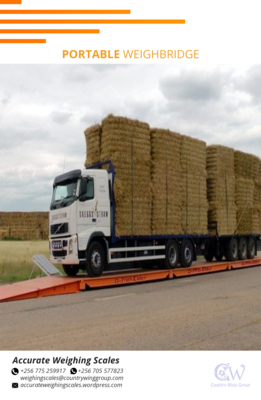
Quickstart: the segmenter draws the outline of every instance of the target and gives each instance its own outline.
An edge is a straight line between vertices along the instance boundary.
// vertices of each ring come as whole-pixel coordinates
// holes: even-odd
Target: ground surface
[[[85,292],[78,294],[12,302],[0,304],[0,350],[112,350],[220,350],[261,350],[261,267],[251,268],[166,281]]]

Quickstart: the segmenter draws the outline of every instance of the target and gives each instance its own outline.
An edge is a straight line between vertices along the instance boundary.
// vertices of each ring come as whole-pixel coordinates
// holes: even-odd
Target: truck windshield
[[[75,201],[76,197],[76,192],[78,179],[74,179],[76,180],[65,181],[60,183],[55,186],[54,187],[53,195],[50,209],[57,209],[69,206],[71,204]]]

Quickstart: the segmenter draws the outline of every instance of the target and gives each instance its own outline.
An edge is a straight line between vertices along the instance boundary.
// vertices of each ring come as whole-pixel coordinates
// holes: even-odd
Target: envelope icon
[[[12,388],[18,388],[19,386],[19,384],[17,383],[12,383]]]

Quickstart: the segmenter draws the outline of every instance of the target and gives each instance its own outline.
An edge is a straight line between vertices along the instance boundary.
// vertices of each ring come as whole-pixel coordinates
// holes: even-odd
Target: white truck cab
[[[111,233],[111,218],[110,191],[109,187],[110,178],[107,170],[97,169],[73,170],[55,178],[53,186],[53,194],[50,209],[50,259],[53,264],[63,264],[65,272],[69,275],[74,275],[80,270],[80,263],[86,261],[86,251],[88,246],[88,242],[94,237],[101,238],[109,237]],[[100,260],[96,259],[97,264]]]

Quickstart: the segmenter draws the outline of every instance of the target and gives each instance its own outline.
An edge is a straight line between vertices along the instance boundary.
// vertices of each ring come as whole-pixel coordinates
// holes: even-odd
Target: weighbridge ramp
[[[171,270],[160,270],[156,269],[146,270],[128,270],[104,273],[101,277],[95,278],[91,278],[86,275],[82,275],[74,277],[69,277],[61,275],[60,271],[47,260],[34,255],[34,260],[39,267],[48,276],[29,280],[12,284],[4,285],[0,286],[0,302],[5,302],[15,300],[29,299],[33,298],[75,293],[89,289],[101,288],[127,285],[169,279],[185,277],[215,272],[227,271],[240,268],[256,267],[261,266],[261,258],[256,258],[252,260],[229,262],[225,261],[219,262],[197,262],[188,268],[179,268]]]

